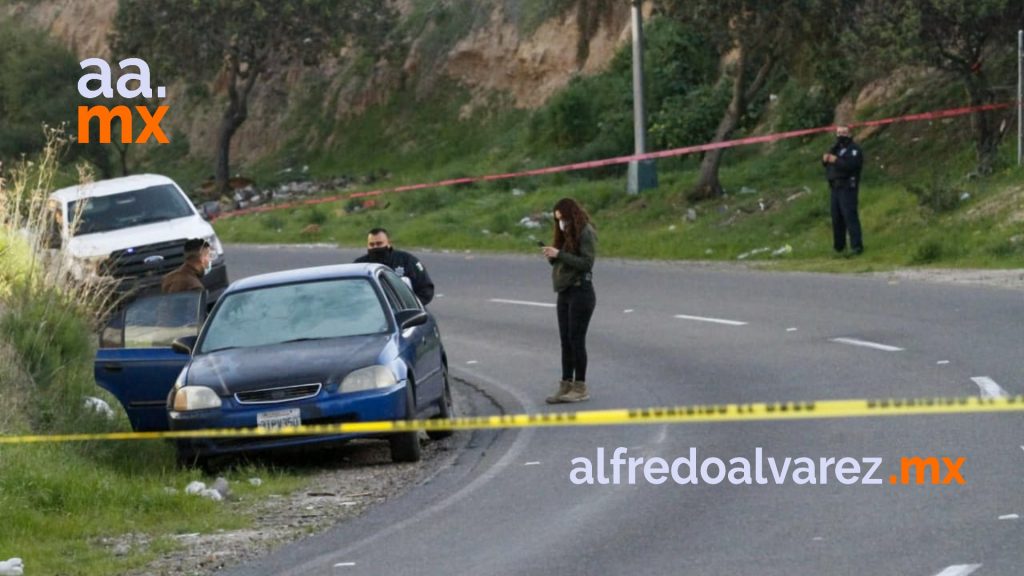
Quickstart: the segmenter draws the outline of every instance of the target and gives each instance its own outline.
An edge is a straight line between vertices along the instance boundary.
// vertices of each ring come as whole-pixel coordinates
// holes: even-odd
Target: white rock
[[[221,501],[224,499],[220,492],[211,488],[208,488],[203,490],[198,494],[202,497],[208,498],[214,501]]]
[[[100,398],[92,397],[85,397],[84,402],[85,407],[105,416],[109,420],[114,419],[115,415],[109,404]]]
[[[218,477],[213,484],[212,489],[217,491],[222,497],[226,499],[230,496],[231,492],[228,481],[222,477]]]
[[[207,489],[205,483],[198,481],[194,481],[186,485],[185,492],[190,495],[200,494],[202,491]]]
[[[24,572],[24,565],[22,559],[18,557],[14,557],[4,561],[0,561],[0,576],[22,576]]]
[[[519,197],[524,195],[526,193],[521,189],[517,188],[513,188],[511,192],[513,196]]]
[[[248,479],[249,484],[253,486],[259,487],[262,483],[262,481],[259,477],[256,477]]]

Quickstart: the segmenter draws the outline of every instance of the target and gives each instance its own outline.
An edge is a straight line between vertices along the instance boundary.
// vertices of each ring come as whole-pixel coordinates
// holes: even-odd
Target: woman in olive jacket
[[[596,254],[597,234],[588,214],[573,198],[563,198],[554,205],[555,224],[553,246],[544,246],[543,253],[552,265],[553,288],[557,293],[557,316],[561,345],[562,376],[557,393],[545,399],[548,403],[577,402],[589,399],[586,381],[587,364],[588,360],[585,341],[588,328],[596,303],[596,298],[592,281],[592,271]]]

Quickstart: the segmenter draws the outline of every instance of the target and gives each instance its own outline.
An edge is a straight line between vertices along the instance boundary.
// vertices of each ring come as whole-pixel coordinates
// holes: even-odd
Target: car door
[[[125,409],[134,431],[168,430],[166,403],[168,395],[179,374],[188,361],[190,356],[172,350],[171,344],[176,338],[197,335],[206,313],[206,292],[193,291],[152,296],[136,299],[117,314],[105,330],[94,364],[94,373],[97,384],[112,393]]]
[[[402,338],[410,344],[415,360],[415,372],[417,380],[417,399],[421,405],[432,402],[439,398],[443,392],[441,345],[438,327],[432,315],[428,315],[428,323],[403,331]],[[425,310],[411,288],[407,285],[394,273],[389,270],[383,270],[380,278],[397,297],[399,310]]]

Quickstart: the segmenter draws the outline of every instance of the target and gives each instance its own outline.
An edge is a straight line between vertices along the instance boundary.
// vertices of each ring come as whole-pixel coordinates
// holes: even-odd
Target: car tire
[[[391,460],[394,462],[417,462],[421,460],[421,450],[418,431],[413,431],[394,434],[389,439]],[[412,380],[409,380],[406,387],[406,396],[407,410],[406,419],[411,420],[415,419],[416,413],[414,399],[412,389]]]
[[[439,401],[439,414],[432,419],[448,419],[456,416],[452,398],[448,374],[448,370],[445,365],[442,370],[443,386],[442,398]],[[428,430],[427,435],[432,440],[439,440],[450,437],[454,434],[454,430]]]

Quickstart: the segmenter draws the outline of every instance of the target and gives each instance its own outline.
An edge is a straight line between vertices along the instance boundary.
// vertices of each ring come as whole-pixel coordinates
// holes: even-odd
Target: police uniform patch
[[[394,269],[395,273],[399,276],[403,276],[405,275],[405,271],[404,267],[400,266]]]
[[[424,270],[423,265],[419,262],[417,262],[416,265],[417,270],[421,272]]]

